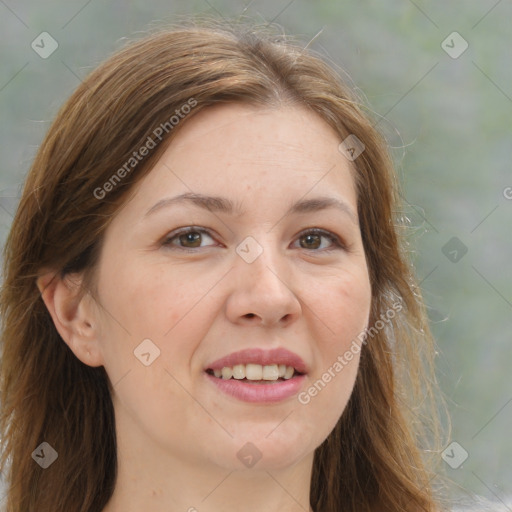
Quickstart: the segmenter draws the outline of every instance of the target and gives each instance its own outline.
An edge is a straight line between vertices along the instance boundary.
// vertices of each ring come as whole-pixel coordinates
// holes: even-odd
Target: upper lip
[[[251,348],[232,353],[213,362],[208,364],[205,370],[211,369],[212,370],[221,369],[224,367],[232,367],[238,364],[258,364],[262,366],[276,364],[282,364],[294,367],[297,372],[306,374],[308,369],[306,364],[302,358],[296,354],[284,348],[268,349]]]

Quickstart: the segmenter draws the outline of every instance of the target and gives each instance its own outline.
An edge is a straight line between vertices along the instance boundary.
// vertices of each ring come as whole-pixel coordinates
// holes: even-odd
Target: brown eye
[[[327,231],[317,229],[313,229],[299,234],[299,239],[301,242],[301,248],[308,250],[312,250],[315,252],[328,252],[337,249],[343,249],[344,245],[337,236]],[[320,249],[322,243],[322,239],[328,239],[331,243],[331,247]]]
[[[321,240],[322,236],[317,234],[308,234],[301,237],[305,242],[305,247],[302,248],[311,249],[317,249],[321,244]]]
[[[180,249],[191,252],[198,252],[193,249],[199,249],[203,247],[208,247],[208,245],[201,245],[205,236],[213,240],[208,230],[191,226],[171,233],[161,244],[171,249]],[[301,249],[305,249],[314,252],[324,253],[339,249],[345,249],[345,244],[339,240],[337,236],[327,231],[316,228],[303,232],[298,238]],[[323,240],[327,240],[331,243],[328,246],[322,247]]]
[[[204,241],[204,236],[212,238],[208,231],[204,229],[192,227],[188,227],[177,232],[170,234],[162,243],[162,245],[172,248],[192,249],[201,248],[201,242]],[[173,243],[177,239],[178,244]]]
[[[193,244],[192,247],[196,247],[200,246],[201,236],[202,235],[198,232],[191,232],[183,234],[182,234],[177,237],[181,244],[184,244],[186,247],[188,243]],[[198,244],[199,241],[199,246]]]

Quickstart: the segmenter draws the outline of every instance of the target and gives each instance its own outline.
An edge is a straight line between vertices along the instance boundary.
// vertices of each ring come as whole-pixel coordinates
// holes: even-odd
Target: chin
[[[226,445],[221,446],[217,445],[218,450],[211,454],[210,460],[219,466],[227,470],[231,470],[242,471],[246,470],[263,471],[273,471],[288,468],[298,463],[309,454],[313,452],[313,448],[310,450],[305,449],[304,438],[299,436],[295,439],[288,438],[288,442],[284,443],[282,439],[271,439],[270,437],[258,436],[241,436],[230,440],[228,448]],[[268,429],[265,435],[268,435]]]

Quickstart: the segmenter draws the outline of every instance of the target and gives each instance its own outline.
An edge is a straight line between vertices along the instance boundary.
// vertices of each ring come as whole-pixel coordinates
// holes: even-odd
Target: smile
[[[207,372],[211,375],[226,380],[230,379],[256,381],[270,381],[287,380],[300,373],[296,371],[294,367],[283,364],[259,365],[261,364],[238,364],[231,367],[227,365],[221,369],[208,369]]]
[[[204,368],[204,376],[218,391],[242,401],[256,403],[270,403],[282,401],[298,394],[303,386],[308,370],[308,366],[301,357],[283,347],[271,349],[251,348],[232,353],[208,364]]]

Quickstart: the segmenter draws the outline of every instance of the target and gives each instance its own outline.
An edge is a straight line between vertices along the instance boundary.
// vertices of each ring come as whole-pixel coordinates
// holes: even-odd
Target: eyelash
[[[313,234],[314,235],[319,235],[329,239],[335,246],[327,249],[303,249],[307,251],[325,253],[329,253],[335,250],[347,250],[346,245],[334,234],[325,230],[317,228],[311,228],[300,233],[297,238],[299,239],[307,235]],[[189,248],[177,246],[172,246],[171,242],[176,238],[182,235],[185,235],[189,233],[204,233],[213,238],[214,238],[208,229],[191,226],[190,227],[184,228],[172,233],[163,240],[162,245],[167,247],[172,250],[176,249],[191,253],[197,253],[201,247],[193,248]]]

